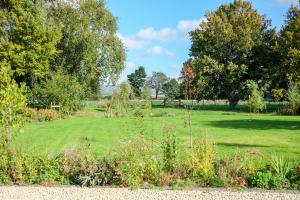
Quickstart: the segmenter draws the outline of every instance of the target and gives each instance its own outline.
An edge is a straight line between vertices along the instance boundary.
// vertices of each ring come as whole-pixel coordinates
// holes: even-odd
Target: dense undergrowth
[[[131,140],[121,142],[115,150],[105,157],[98,157],[90,152],[88,144],[80,145],[84,147],[63,152],[54,157],[48,155],[38,156],[27,155],[20,152],[12,152],[7,150],[3,144],[0,149],[1,153],[0,160],[0,184],[8,184],[27,185],[34,184],[51,185],[55,184],[91,186],[102,186],[107,185],[137,187],[152,187],[157,186],[162,187],[166,186],[179,187],[232,187],[274,189],[300,189],[300,166],[293,162],[283,157],[274,155],[271,159],[260,162],[265,158],[257,152],[253,151],[237,152],[235,156],[227,157],[219,157],[216,151],[214,143],[208,136],[195,140],[193,147],[185,149],[180,158],[177,146],[178,142],[175,135],[169,130],[165,132],[165,137],[161,144],[156,143],[146,139],[141,135]]]

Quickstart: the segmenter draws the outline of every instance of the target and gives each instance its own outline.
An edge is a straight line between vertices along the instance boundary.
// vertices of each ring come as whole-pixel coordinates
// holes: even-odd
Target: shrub
[[[272,94],[274,98],[275,103],[276,102],[280,102],[283,98],[285,93],[285,90],[281,88],[276,88],[278,89],[274,89],[272,90]]]
[[[271,179],[270,180],[269,187],[272,189],[288,189],[290,186],[289,180],[288,179],[283,177],[279,175],[273,175]]]
[[[212,139],[205,135],[204,137],[196,142],[195,143],[192,149],[191,156],[188,162],[189,162],[189,171],[192,176],[195,177],[203,179],[199,181],[204,183],[203,184],[207,185],[214,173],[214,169],[213,171],[215,160],[215,148]]]
[[[120,184],[127,186],[136,187],[146,182],[152,184],[154,184],[158,182],[161,169],[160,164],[160,159],[154,151],[154,147],[150,145],[145,138],[141,136],[121,144],[120,147],[113,152],[113,158],[116,164],[116,168],[120,175]]]
[[[79,83],[76,77],[70,76],[65,74],[61,72],[57,72],[45,81],[39,85],[35,85],[32,91],[31,98],[31,105],[43,108],[50,107],[50,104],[53,103],[60,104],[61,106],[60,111],[65,114],[70,114],[82,108],[83,104],[82,103],[83,98],[84,100],[85,94],[84,89],[85,87]]]
[[[263,91],[258,89],[260,88],[258,86],[254,81],[248,81],[247,84],[247,86],[250,91],[249,99],[248,101],[250,108],[250,112],[258,113],[264,109],[265,109],[266,105],[263,98]]]
[[[76,148],[72,150],[61,153],[56,159],[59,163],[60,169],[59,169],[61,174],[65,176],[70,182],[70,183],[77,184],[82,184],[82,182],[81,178],[87,176],[88,176],[92,173],[95,168],[97,161],[96,157],[91,153],[86,144],[82,144],[83,148]]]
[[[300,190],[300,166],[298,166],[296,167],[290,171],[290,172],[287,177],[290,182],[290,186],[292,189],[296,189]]]
[[[256,166],[260,158],[260,156],[257,152],[248,150],[245,152],[237,152],[234,157],[224,158],[221,159],[216,162],[215,167],[217,178],[218,181],[223,183],[224,186],[238,186],[245,187],[247,183],[246,179],[252,174],[256,171],[257,167]]]
[[[267,189],[271,188],[270,187],[270,182],[272,178],[272,173],[269,171],[257,171],[250,176],[248,180],[250,186],[258,188]]]
[[[110,185],[116,183],[118,183],[120,178],[119,175],[120,174],[116,171],[115,166],[112,162],[104,158],[104,159],[95,166],[87,175],[79,177],[79,182],[80,180],[82,186],[101,186]]]
[[[38,113],[36,109],[28,107],[27,107],[25,111],[25,116],[26,114],[27,121],[31,122],[33,121],[37,121],[38,117]]]
[[[42,110],[38,110],[37,114],[38,116],[38,120],[41,121],[51,121],[59,119],[59,115],[57,111],[48,109],[40,109]]]
[[[297,114],[299,108],[300,102],[300,92],[298,84],[294,83],[290,83],[289,88],[287,92],[286,96],[288,103],[288,108],[293,111],[292,112],[294,115]]]
[[[162,142],[163,159],[163,163],[164,169],[168,172],[173,172],[176,166],[178,150],[177,149],[177,139],[171,127],[167,127],[167,126],[163,128],[164,134],[164,138]]]

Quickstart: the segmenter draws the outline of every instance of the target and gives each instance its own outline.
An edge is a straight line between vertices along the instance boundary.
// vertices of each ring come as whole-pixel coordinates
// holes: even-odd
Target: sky
[[[112,13],[117,18],[118,24],[118,36],[122,41],[126,49],[127,58],[126,61],[126,67],[120,78],[120,82],[126,80],[128,74],[131,73],[140,66],[144,66],[146,70],[147,75],[151,76],[152,72],[163,72],[168,76],[172,78],[178,78],[182,67],[182,63],[188,59],[189,50],[191,43],[188,36],[188,32],[195,29],[205,18],[206,11],[214,11],[222,4],[232,2],[223,0],[107,0],[107,6]],[[279,30],[283,24],[285,19],[286,13],[291,4],[297,3],[297,0],[252,0],[254,8],[258,10],[260,14],[265,14],[267,18],[272,20],[272,26]]]

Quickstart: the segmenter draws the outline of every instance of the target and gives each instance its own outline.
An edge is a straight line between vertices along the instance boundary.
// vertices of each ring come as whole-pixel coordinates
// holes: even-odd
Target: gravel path
[[[69,187],[23,187],[12,186],[8,187],[0,187],[0,200],[17,200],[21,199],[28,200],[84,200],[88,199],[95,200],[163,200],[171,199],[169,200],[190,200],[194,199],[213,200],[227,200],[231,199],[238,200],[248,200],[267,199],[274,200],[278,199],[291,200],[300,200],[300,192],[288,191],[258,191],[254,190],[248,191],[237,191],[209,189],[189,190],[181,190],[177,191],[169,190],[151,190],[146,189],[136,190],[112,188],[91,188]]]

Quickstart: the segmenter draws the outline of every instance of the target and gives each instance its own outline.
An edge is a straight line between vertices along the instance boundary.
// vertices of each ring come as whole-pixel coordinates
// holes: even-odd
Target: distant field
[[[219,105],[204,106],[200,106],[192,112],[192,117],[193,139],[200,138],[205,131],[211,134],[217,146],[218,154],[232,155],[237,151],[248,149],[256,149],[267,156],[274,153],[279,153],[298,160],[300,157],[300,116],[279,116],[271,113],[265,114],[248,114],[245,106],[239,107],[236,112],[228,111],[227,107]],[[119,140],[130,139],[136,135],[139,122],[135,117],[111,118],[105,118],[102,111],[95,108],[94,104],[90,104],[85,110],[72,117],[66,119],[50,122],[37,123],[27,124],[22,132],[17,135],[15,139],[15,143],[18,150],[35,154],[47,152],[56,154],[63,150],[71,149],[81,144],[86,140],[90,145],[93,152],[100,155],[104,155],[110,152],[115,146],[119,145]],[[188,129],[184,127],[185,110],[181,108],[163,108],[157,104],[154,109],[155,116],[162,112],[169,112],[169,117],[153,117],[153,126],[152,128],[151,118],[145,118],[146,137],[154,140],[160,142],[163,135],[162,130],[162,124],[168,124],[175,128],[179,141],[181,147],[188,146],[189,142],[189,134]]]

